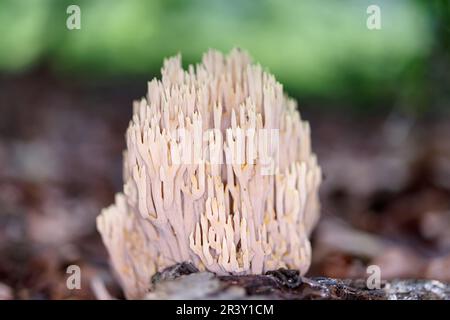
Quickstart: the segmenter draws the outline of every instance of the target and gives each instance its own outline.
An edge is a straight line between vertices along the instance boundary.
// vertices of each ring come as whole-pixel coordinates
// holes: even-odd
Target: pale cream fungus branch
[[[200,269],[220,274],[258,274],[281,267],[297,269],[303,274],[308,270],[311,258],[311,249],[308,237],[319,216],[318,188],[321,182],[321,170],[311,149],[309,124],[301,119],[296,102],[285,95],[281,86],[272,75],[264,71],[261,66],[252,64],[248,54],[235,48],[227,57],[212,49],[204,55],[201,63],[183,70],[180,55],[166,60],[162,69],[162,79],[149,81],[147,97],[134,103],[132,119],[126,133],[123,173],[124,185],[123,192],[117,194],[115,203],[102,211],[97,220],[97,225],[110,255],[112,264],[128,298],[141,298],[148,289],[151,276],[159,270],[178,262],[190,262]],[[277,138],[271,145],[263,135]]]

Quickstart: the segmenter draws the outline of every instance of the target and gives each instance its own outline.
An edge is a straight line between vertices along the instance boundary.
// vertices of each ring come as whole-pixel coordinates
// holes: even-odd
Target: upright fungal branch
[[[162,79],[149,81],[147,97],[133,103],[133,115],[126,134],[127,149],[124,153],[123,192],[117,194],[115,203],[102,211],[97,220],[97,225],[111,257],[112,264],[129,298],[140,298],[148,289],[150,277],[157,271],[178,262],[191,262],[200,269],[222,274],[258,274],[281,267],[299,269],[303,275],[310,266],[311,250],[308,237],[319,216],[318,190],[321,180],[321,170],[311,149],[309,124],[301,119],[295,101],[285,96],[281,85],[259,65],[254,65],[245,52],[235,49],[228,56],[212,50],[203,55],[202,63],[183,71],[180,55],[166,60],[162,69]]]

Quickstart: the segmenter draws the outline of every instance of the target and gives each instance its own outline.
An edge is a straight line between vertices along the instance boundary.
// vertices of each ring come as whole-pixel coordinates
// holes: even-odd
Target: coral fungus
[[[148,288],[151,276],[157,271],[178,262],[190,262],[198,268],[220,274],[256,274],[282,267],[299,269],[302,275],[307,271],[311,258],[311,249],[308,237],[319,216],[318,190],[321,180],[321,170],[311,149],[309,124],[301,119],[295,101],[284,95],[282,86],[259,65],[252,64],[248,54],[235,48],[228,56],[212,50],[205,54],[201,63],[183,70],[180,56],[167,59],[162,69],[162,79],[149,81],[147,97],[133,104],[133,115],[126,134],[127,149],[124,153],[123,179],[124,185],[123,192],[117,194],[115,204],[103,210],[96,223],[111,257],[112,264],[129,299],[141,297]]]

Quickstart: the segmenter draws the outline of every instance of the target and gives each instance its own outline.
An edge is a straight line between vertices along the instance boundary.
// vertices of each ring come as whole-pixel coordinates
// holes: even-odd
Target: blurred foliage
[[[181,52],[185,63],[196,62],[208,47],[227,51],[236,45],[248,50],[255,60],[273,72],[292,94],[342,102],[347,101],[368,106],[372,103],[386,100],[405,109],[429,106],[435,81],[440,83],[441,78],[429,77],[433,54],[437,52],[444,67],[450,65],[448,54],[449,2],[445,0],[418,1],[408,0],[349,0],[301,1],[289,0],[229,1],[207,0],[155,0],[151,1],[137,0],[0,0],[0,69],[6,72],[19,72],[44,62],[59,72],[92,77],[131,76],[153,77],[159,69],[164,57]],[[371,4],[378,4],[381,8],[382,29],[375,31],[366,29],[367,7]],[[81,30],[67,30],[66,25],[66,7],[71,4],[78,4],[81,9]]]

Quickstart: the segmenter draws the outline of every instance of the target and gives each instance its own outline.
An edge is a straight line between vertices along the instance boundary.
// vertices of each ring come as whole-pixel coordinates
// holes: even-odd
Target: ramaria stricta
[[[128,298],[139,298],[148,290],[150,278],[155,272],[178,262],[190,262],[198,268],[220,274],[259,274],[282,267],[296,269],[303,275],[310,266],[311,249],[308,237],[319,216],[318,190],[321,180],[321,170],[311,149],[309,124],[301,119],[296,102],[285,95],[281,84],[259,65],[252,64],[248,54],[235,48],[228,56],[212,50],[204,54],[202,62],[183,71],[180,55],[164,61],[161,80],[153,79],[148,85],[147,97],[134,102],[132,119],[126,133],[127,149],[124,153],[123,177],[124,181],[123,192],[116,195],[114,204],[103,210],[96,223],[111,257],[113,265]]]

